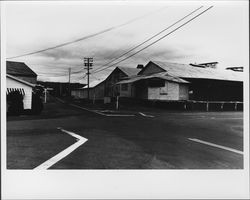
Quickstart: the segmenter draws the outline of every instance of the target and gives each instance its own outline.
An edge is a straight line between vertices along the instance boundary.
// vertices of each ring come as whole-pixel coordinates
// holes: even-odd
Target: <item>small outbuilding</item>
[[[189,82],[177,77],[174,77],[169,75],[165,72],[161,73],[157,73],[150,75],[142,75],[132,78],[118,82],[117,84],[120,85],[120,96],[123,97],[130,97],[139,99],[150,100],[166,100],[170,101],[175,100],[188,100],[189,96],[188,90],[189,84]],[[124,95],[125,91],[131,95]]]

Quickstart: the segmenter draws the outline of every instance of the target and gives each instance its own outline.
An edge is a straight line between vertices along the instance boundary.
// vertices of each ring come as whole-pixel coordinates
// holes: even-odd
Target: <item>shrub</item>
[[[7,110],[8,114],[13,115],[19,115],[23,113],[23,108],[24,110],[23,103],[23,95],[18,91],[14,91],[10,92],[7,96],[7,102],[8,108]]]
[[[39,114],[41,113],[43,109],[43,105],[42,100],[40,97],[40,95],[36,93],[32,93],[32,113],[35,114]]]

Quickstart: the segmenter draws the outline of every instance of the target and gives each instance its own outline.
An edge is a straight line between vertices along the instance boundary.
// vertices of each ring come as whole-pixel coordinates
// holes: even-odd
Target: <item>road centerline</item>
[[[239,154],[243,155],[243,152],[232,148],[227,147],[220,145],[219,145],[212,143],[201,140],[194,138],[188,138],[189,140],[199,143],[204,144],[210,146],[216,147],[221,149],[233,152]]]
[[[65,157],[71,153],[76,149],[86,142],[88,139],[74,133],[63,129],[59,127],[58,128],[58,129],[65,133],[66,133],[77,139],[77,142],[76,142],[65,149],[54,156],[48,160],[44,162],[35,168],[33,169],[36,170],[46,170],[58,162]]]

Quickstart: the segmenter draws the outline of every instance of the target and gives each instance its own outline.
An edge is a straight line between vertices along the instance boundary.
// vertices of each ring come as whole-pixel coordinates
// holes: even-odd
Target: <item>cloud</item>
[[[68,68],[71,67],[73,72],[80,71],[78,75],[77,73],[73,76],[72,80],[76,79],[81,76],[85,74],[86,70],[84,70],[83,61],[84,55],[89,55],[86,50],[81,45],[73,48],[60,48],[45,52],[44,51],[40,57],[43,58],[39,65],[34,65],[34,68],[37,69],[38,73],[43,76],[43,79],[45,79],[46,75],[52,79],[54,78],[59,80],[60,74],[63,80],[68,76]],[[173,61],[177,61],[185,59],[192,56],[192,54],[188,54],[186,50],[190,47],[187,47],[172,45],[170,45],[165,48],[161,46],[160,47],[156,46],[148,48],[134,56],[118,64],[104,70],[98,73],[93,74],[94,79],[102,77],[108,76],[111,72],[116,66],[122,66],[135,67],[139,64],[147,64],[150,60]],[[103,46],[97,43],[92,52],[91,56],[93,56],[94,60],[93,70],[101,67],[103,68],[111,65],[116,63],[122,59],[119,59],[105,66],[104,65],[108,63],[117,57],[121,55],[131,48],[127,45],[121,46],[118,48],[112,45],[108,46]],[[124,58],[132,54],[132,52],[121,58]],[[138,50],[134,50],[135,53]]]
[[[73,59],[80,58],[82,55],[77,51],[75,51],[71,49],[67,49],[57,48],[59,49],[55,49],[47,51],[41,53],[41,56],[53,58],[56,62],[57,61],[61,59]]]

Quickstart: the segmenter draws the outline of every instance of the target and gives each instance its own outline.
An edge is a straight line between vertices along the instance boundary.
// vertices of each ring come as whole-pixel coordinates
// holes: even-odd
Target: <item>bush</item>
[[[8,114],[13,115],[19,115],[23,113],[23,108],[24,110],[23,103],[23,95],[18,91],[14,91],[10,92],[7,96],[7,104],[8,108],[7,110]]]
[[[42,112],[43,108],[43,106],[42,99],[41,99],[39,94],[33,93],[32,94],[32,113],[35,114],[40,114]]]

